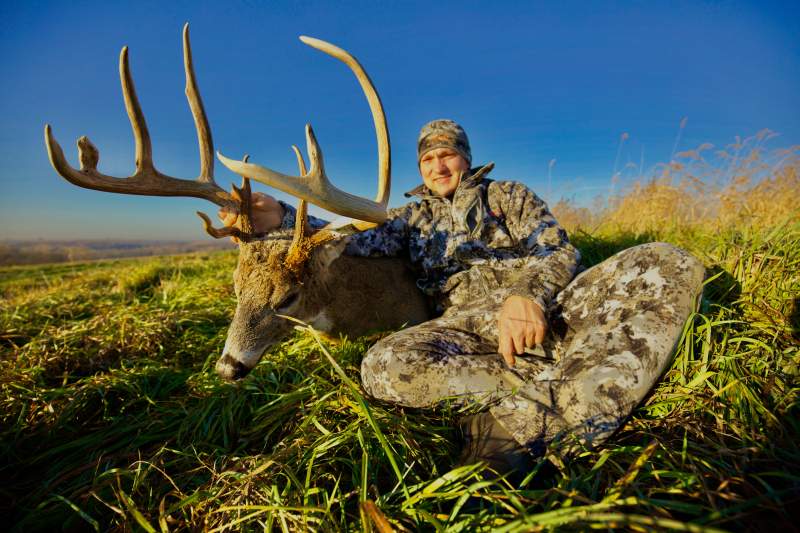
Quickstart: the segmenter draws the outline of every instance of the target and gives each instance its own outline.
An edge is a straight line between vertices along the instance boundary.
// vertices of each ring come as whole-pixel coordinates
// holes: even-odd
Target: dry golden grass
[[[737,141],[721,150],[714,151],[712,144],[704,143],[695,149],[677,153],[670,163],[658,165],[650,177],[641,177],[630,186],[606,201],[596,201],[592,208],[580,207],[567,200],[561,200],[553,206],[554,215],[569,232],[646,234],[695,227],[706,231],[748,227],[770,227],[798,217],[798,197],[800,193],[800,145],[785,149],[768,151],[764,144],[775,135],[767,129],[752,137]]]

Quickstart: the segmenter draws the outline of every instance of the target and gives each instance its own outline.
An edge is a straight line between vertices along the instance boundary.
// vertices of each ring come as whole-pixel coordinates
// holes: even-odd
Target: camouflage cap
[[[460,154],[470,165],[472,160],[471,150],[468,138],[464,130],[460,125],[453,121],[448,119],[438,119],[430,122],[423,126],[418,137],[418,165],[425,153],[438,148],[451,148]]]

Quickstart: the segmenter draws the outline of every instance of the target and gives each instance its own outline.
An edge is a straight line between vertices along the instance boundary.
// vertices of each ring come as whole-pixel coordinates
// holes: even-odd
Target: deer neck
[[[306,283],[308,292],[314,299],[315,319],[322,329],[334,334],[342,333],[357,337],[373,330],[393,328],[408,323],[419,323],[427,318],[428,312],[424,298],[416,287],[414,278],[403,260],[395,258],[370,258],[350,256],[343,253],[343,242],[320,246],[311,259]]]

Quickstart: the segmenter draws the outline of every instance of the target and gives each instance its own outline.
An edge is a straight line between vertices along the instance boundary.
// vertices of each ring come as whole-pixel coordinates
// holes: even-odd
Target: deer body
[[[416,285],[414,276],[407,262],[396,258],[369,258],[348,256],[342,253],[344,243],[341,239],[327,242],[313,249],[300,278],[286,266],[286,256],[290,247],[291,234],[284,238],[273,234],[269,240],[241,244],[238,265],[234,275],[234,285],[238,300],[237,308],[229,330],[223,353],[216,366],[217,371],[224,379],[239,379],[252,369],[267,350],[291,333],[294,323],[284,316],[297,318],[319,330],[334,335],[360,336],[371,331],[390,329],[422,322],[431,317],[427,301]]]

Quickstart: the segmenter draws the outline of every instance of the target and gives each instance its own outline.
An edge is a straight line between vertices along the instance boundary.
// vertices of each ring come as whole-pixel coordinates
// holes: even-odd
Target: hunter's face
[[[469,171],[469,163],[457,152],[449,148],[437,148],[424,154],[420,162],[420,172],[426,186],[437,196],[448,197],[452,195],[456,189],[463,173]]]

